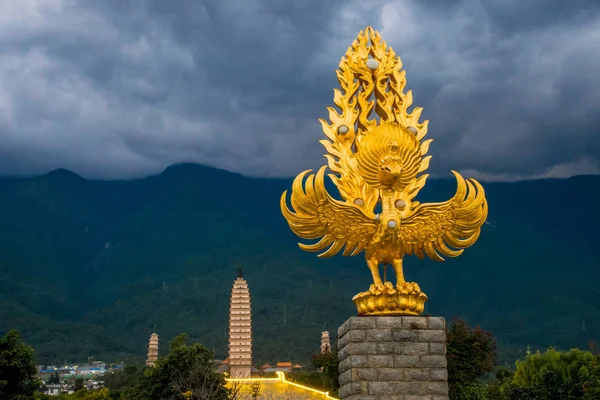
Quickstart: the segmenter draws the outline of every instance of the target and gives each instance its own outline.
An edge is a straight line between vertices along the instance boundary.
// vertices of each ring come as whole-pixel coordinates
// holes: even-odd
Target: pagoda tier
[[[247,283],[240,274],[235,281],[232,289],[229,318],[229,354],[230,376],[233,378],[249,378],[251,375],[252,361],[252,342],[251,319],[251,308],[250,295]]]

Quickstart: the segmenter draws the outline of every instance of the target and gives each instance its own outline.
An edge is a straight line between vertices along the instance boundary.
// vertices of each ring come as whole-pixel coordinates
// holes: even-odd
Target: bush
[[[477,384],[477,380],[494,369],[496,362],[496,344],[491,334],[478,327],[474,328],[469,327],[462,319],[456,319],[449,326],[446,333],[449,394],[451,399],[477,399],[482,398],[478,393],[482,393],[483,387]]]
[[[514,375],[502,384],[500,390],[506,399],[537,399],[541,400],[584,399],[600,399],[600,371],[599,358],[590,352],[577,349],[562,352],[551,348],[543,353],[528,354],[524,360],[517,361]]]

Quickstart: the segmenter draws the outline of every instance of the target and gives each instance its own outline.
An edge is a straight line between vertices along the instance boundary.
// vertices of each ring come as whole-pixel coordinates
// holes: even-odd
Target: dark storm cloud
[[[432,172],[441,173],[454,168],[488,179],[517,179],[533,176],[566,176],[578,173],[598,173],[600,154],[600,80],[599,76],[600,8],[597,1],[560,2],[484,1],[298,1],[262,0],[176,1],[152,0],[44,1],[5,0],[0,6],[0,174],[40,173],[63,166],[87,177],[132,177],[156,172],[175,162],[194,161],[252,175],[285,177],[322,164],[321,132],[317,118],[325,116],[325,107],[331,103],[337,63],[359,31],[369,24],[377,29],[402,58],[416,105],[424,107],[424,117],[430,120],[430,138],[434,138]]]

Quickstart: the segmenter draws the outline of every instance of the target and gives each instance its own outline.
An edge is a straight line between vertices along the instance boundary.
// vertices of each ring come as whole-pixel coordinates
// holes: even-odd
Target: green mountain
[[[40,362],[79,361],[91,356],[107,360],[144,359],[149,335],[156,325],[164,351],[167,341],[181,332],[214,349],[218,358],[226,355],[229,291],[241,263],[252,294],[256,361],[298,360],[306,362],[319,345],[321,330],[335,331],[344,320],[356,312],[351,297],[368,286],[370,277],[362,257],[321,259],[300,250],[279,210],[279,197],[292,180],[256,179],[192,164],[174,165],[159,175],[131,181],[89,181],[63,169],[33,178],[0,178],[0,332],[16,327],[35,348]],[[580,176],[565,180],[543,180],[513,183],[492,183],[485,185],[491,213],[478,243],[460,257],[439,263],[408,258],[405,263],[406,278],[418,281],[429,297],[427,313],[448,317],[461,317],[494,333],[501,344],[503,360],[511,359],[527,347],[585,347],[590,340],[600,340],[599,258],[596,252],[600,214],[598,207],[600,176]],[[454,180],[431,180],[418,200],[440,201],[453,196]]]

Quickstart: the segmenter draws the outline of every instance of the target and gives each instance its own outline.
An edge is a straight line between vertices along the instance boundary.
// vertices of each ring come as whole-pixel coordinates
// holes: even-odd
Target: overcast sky
[[[451,168],[482,179],[511,180],[544,176],[560,177],[600,172],[600,0],[465,0],[397,0],[0,0],[0,175],[37,174],[64,167],[90,179],[132,178],[157,173],[175,162],[196,162],[252,176],[292,176],[304,169],[317,168],[324,163],[319,118],[324,117],[337,83],[334,71],[346,50],[360,30],[371,24],[402,58],[415,104],[424,108],[424,117],[430,120],[429,138],[433,138],[431,171],[434,176],[445,176]]]

